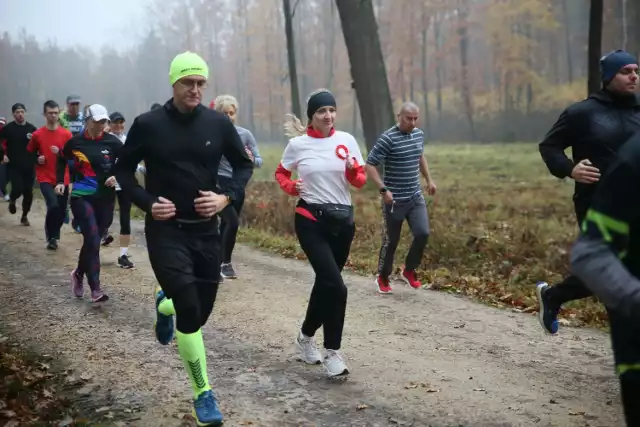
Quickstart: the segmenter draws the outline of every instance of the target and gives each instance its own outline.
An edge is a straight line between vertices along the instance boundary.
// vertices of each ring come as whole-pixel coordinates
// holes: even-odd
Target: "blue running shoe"
[[[536,286],[536,292],[539,305],[539,311],[538,315],[539,321],[546,333],[553,335],[557,334],[558,330],[558,314],[560,310],[559,306],[550,299],[547,293],[550,287],[546,282],[538,282]]]
[[[159,310],[159,306],[162,301],[166,298],[164,292],[160,289],[156,294],[156,312],[157,316],[154,326],[156,337],[159,343],[163,345],[168,345],[172,341],[174,334],[174,328],[173,315],[166,315],[162,314]]]
[[[194,400],[194,406],[192,414],[195,419],[198,426],[221,426],[223,423],[223,416],[218,407],[216,399],[212,391],[208,390],[200,394],[197,399]]]

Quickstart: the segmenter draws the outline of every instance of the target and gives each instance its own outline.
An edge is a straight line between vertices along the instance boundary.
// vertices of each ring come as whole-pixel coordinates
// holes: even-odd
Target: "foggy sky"
[[[113,0],[93,4],[83,0],[0,0],[0,34],[7,30],[15,39],[23,26],[29,34],[35,36],[39,42],[45,42],[49,39],[56,39],[59,46],[70,46],[78,44],[97,50],[106,45],[130,46],[144,29],[140,24],[144,19],[144,13],[147,0]]]

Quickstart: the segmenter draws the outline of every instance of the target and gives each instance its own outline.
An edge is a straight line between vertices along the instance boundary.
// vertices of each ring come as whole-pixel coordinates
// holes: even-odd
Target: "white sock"
[[[120,250],[120,256],[127,256],[128,254],[128,247],[121,247]]]

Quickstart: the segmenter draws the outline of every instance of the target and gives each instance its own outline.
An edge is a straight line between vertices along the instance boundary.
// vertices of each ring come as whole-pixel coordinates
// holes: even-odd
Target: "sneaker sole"
[[[348,368],[345,368],[341,373],[337,374],[332,374],[327,371],[325,367],[325,371],[329,379],[330,378],[344,378],[349,376],[350,374],[350,372]]]
[[[314,362],[311,362],[304,358],[299,355],[298,354],[297,360],[309,365],[318,365],[322,363],[322,360],[320,359]],[[295,339],[295,344],[297,349],[302,353],[302,347],[299,342],[298,339]]]
[[[232,279],[237,279],[237,275],[229,276],[222,274],[221,274],[224,279],[229,279],[234,280]]]
[[[204,423],[198,420],[195,410],[192,410],[192,416],[195,421],[197,426],[204,427],[215,427],[222,426],[224,423],[223,419],[218,421],[218,420],[208,423]]]
[[[376,287],[378,295],[379,294],[384,295],[389,294],[393,294],[393,291],[391,290],[387,292],[381,291],[377,281],[377,279],[373,281]]]
[[[555,333],[550,332],[546,327],[544,321],[544,317],[545,307],[542,296],[542,289],[543,289],[549,286],[546,282],[541,282],[536,285],[536,294],[539,305],[538,319],[541,326],[545,333],[552,336],[557,334],[557,332]]]
[[[118,264],[119,268],[124,269],[132,269],[136,267],[134,266],[126,266]]]

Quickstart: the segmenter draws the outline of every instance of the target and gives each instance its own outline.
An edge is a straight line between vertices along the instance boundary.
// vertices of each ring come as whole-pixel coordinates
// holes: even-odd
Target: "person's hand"
[[[64,184],[57,184],[54,189],[55,193],[58,195],[64,195],[64,192],[65,188]]]
[[[428,181],[427,184],[427,194],[430,196],[434,196],[436,193],[437,189],[436,184],[432,181]]]
[[[153,203],[151,210],[152,217],[156,220],[167,220],[175,216],[176,212],[175,204],[169,200],[163,197],[159,197],[157,202]]]
[[[349,169],[353,169],[355,166],[355,159],[353,158],[347,158],[346,163],[346,168]]]
[[[37,160],[40,165],[46,164],[45,163],[45,156],[43,155],[39,155],[41,156],[38,156]]]
[[[383,199],[384,203],[388,205],[393,203],[393,193],[387,190],[383,195]]]
[[[9,158],[5,155],[4,155],[2,163],[4,164],[9,163]]]
[[[300,179],[296,181],[295,188],[298,193],[302,193],[301,192],[303,188],[303,183],[302,179]]]
[[[245,147],[245,151],[248,156],[252,162],[255,162],[255,158],[252,152],[249,148]]]
[[[599,181],[601,175],[599,169],[593,166],[591,162],[587,159],[585,159],[576,164],[571,173],[571,178],[580,183],[587,184],[591,184]]]
[[[198,214],[204,217],[209,218],[220,212],[229,205],[229,200],[227,196],[222,194],[218,194],[211,191],[199,191],[201,197],[199,197],[194,200],[195,210]]]
[[[115,176],[112,176],[106,179],[105,184],[107,187],[113,187],[115,186],[117,181],[116,180]]]

